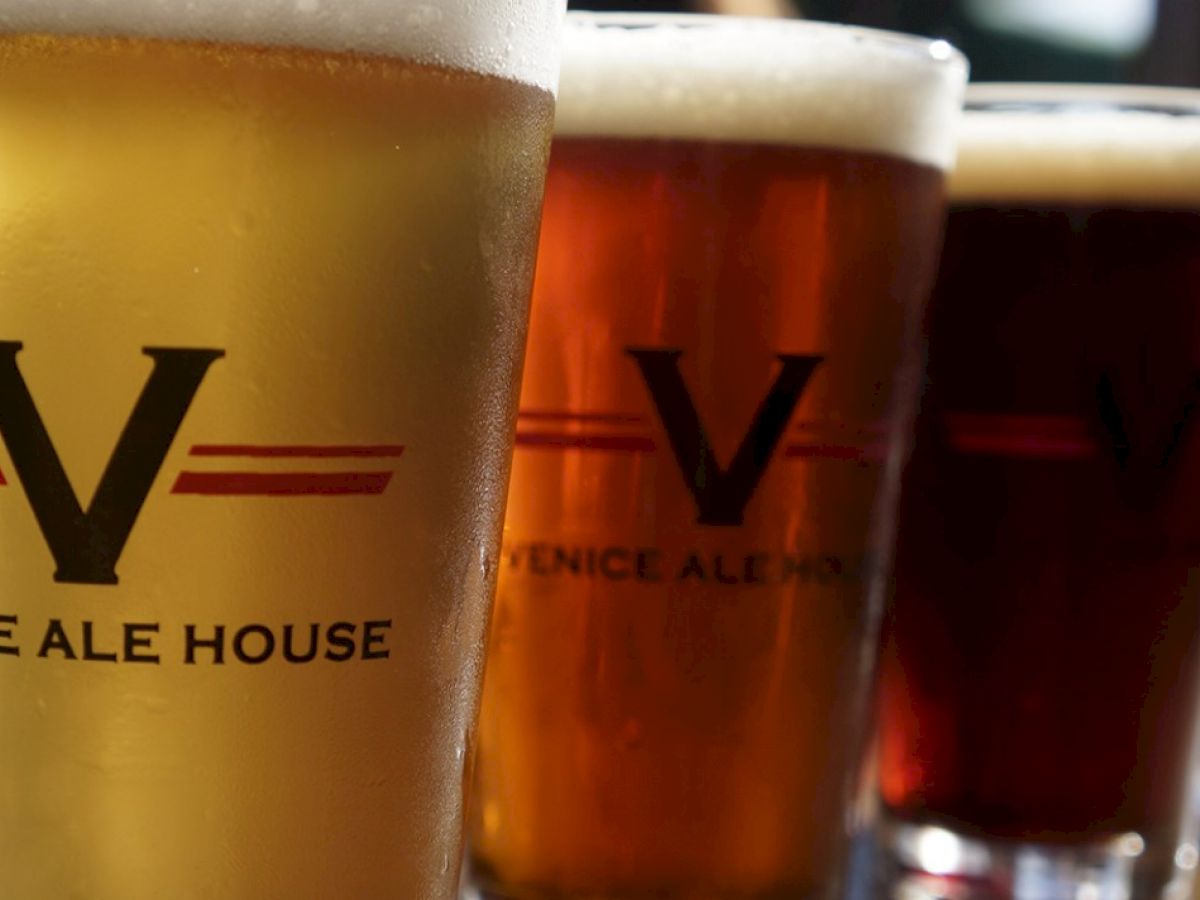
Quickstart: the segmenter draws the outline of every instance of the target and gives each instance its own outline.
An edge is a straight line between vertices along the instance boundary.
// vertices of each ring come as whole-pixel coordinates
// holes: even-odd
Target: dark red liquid
[[[881,674],[882,790],[886,806],[901,819],[939,821],[976,833],[1033,840],[1082,841],[1128,830],[1154,835],[1175,828],[1185,800],[1195,693],[1200,570],[1200,215],[1191,212],[960,208],[952,212],[939,287],[930,306],[928,383],[902,499],[894,603],[886,625]]]

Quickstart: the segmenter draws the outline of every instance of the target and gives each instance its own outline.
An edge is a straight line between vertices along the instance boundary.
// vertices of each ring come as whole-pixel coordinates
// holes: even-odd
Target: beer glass
[[[451,898],[456,892],[468,760],[498,551],[556,76],[561,2],[200,0],[196,2],[0,0],[0,542],[0,893],[20,900],[180,898]]]
[[[936,894],[953,878],[962,896],[1125,898],[1184,891],[1197,855],[1180,830],[1188,817],[1188,770],[1195,717],[1200,605],[1200,436],[1196,429],[1200,366],[1200,92],[1051,86],[983,86],[968,96],[943,261],[928,320],[928,382],[901,501],[894,605],[888,615],[881,669],[880,778],[890,846],[902,882]]]
[[[568,20],[562,92],[552,158],[485,696],[470,839],[476,883],[498,897],[806,897],[832,894],[864,714],[864,684],[891,532],[891,503],[912,400],[915,328],[931,278],[965,64],[946,44],[815,24],[689,18],[579,16]]]

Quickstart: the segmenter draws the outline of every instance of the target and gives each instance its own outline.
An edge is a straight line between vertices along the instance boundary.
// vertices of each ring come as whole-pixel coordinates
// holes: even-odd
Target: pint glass
[[[1195,865],[1195,848],[1184,842],[1200,633],[1200,404],[1200,91],[988,86],[969,96],[942,268],[929,315],[928,382],[901,504],[894,607],[889,612],[881,672],[881,790],[899,866],[927,886],[947,877],[988,897],[1156,897]]]
[[[451,898],[457,881],[468,760],[497,558],[555,82],[559,2],[377,2],[1,0],[0,14],[0,394],[0,893],[15,900],[182,898]]]
[[[949,46],[830,26],[737,20],[569,17],[565,70],[546,208],[485,698],[471,839],[476,880],[485,892],[500,897],[810,897],[832,892],[863,715],[865,659],[875,628],[889,541],[891,504],[914,386],[910,341],[930,283],[964,65]]]

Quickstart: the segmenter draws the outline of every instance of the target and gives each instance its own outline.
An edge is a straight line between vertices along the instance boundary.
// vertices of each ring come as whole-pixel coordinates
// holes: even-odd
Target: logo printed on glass
[[[138,516],[187,413],[211,366],[226,355],[219,349],[145,347],[142,352],[153,360],[153,368],[129,417],[86,512],[74,492],[16,359],[23,347],[21,342],[0,341],[0,432],[56,564],[55,581],[74,584],[118,585],[116,566]],[[325,472],[180,472],[172,488],[173,494],[253,496],[298,496],[379,495],[385,491],[394,473],[390,470]],[[196,445],[189,449],[192,457],[324,459],[399,458],[405,447],[388,445]],[[0,486],[8,484],[0,471]]]

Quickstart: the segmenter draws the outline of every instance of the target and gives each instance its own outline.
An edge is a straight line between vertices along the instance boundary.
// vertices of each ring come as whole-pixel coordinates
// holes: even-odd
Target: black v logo
[[[1166,404],[1137,404],[1137,398],[1123,397],[1119,387],[1108,374],[1102,374],[1097,384],[1096,396],[1101,422],[1111,442],[1112,451],[1119,466],[1124,470],[1165,469],[1190,424],[1193,408],[1200,397],[1200,379],[1194,378],[1182,385],[1178,395]]]
[[[750,426],[727,469],[722,469],[716,460],[708,436],[678,368],[681,350],[628,348],[626,352],[636,361],[662,421],[674,454],[699,510],[698,523],[707,525],[741,526],[745,508],[758,485],[798,402],[815,370],[824,359],[818,356],[778,355],[782,368],[758,409]]]
[[[154,368],[126,424],[86,513],[75,495],[15,359],[23,344],[0,341],[0,433],[58,568],[53,576],[57,582],[89,584],[117,584],[116,566],[140,510],[200,384],[212,363],[224,355],[224,350],[144,348],[143,353],[154,361]]]

